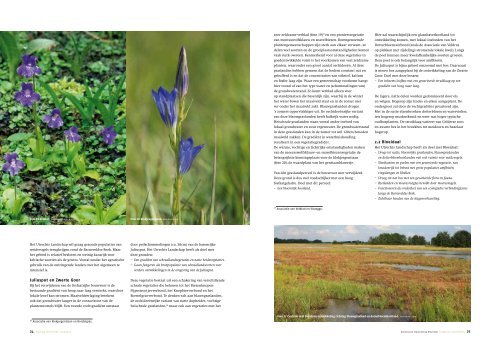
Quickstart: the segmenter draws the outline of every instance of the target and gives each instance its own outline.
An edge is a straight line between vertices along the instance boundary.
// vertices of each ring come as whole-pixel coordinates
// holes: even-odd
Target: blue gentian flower
[[[69,142],[78,142],[81,140],[81,136],[78,133],[78,129],[76,126],[72,126],[71,128],[65,131],[64,132],[65,135]]]
[[[186,51],[184,47],[182,47],[179,56],[178,66],[176,76],[175,87],[177,90],[179,95],[179,99],[183,98],[187,95],[188,91],[189,81],[189,77],[187,61],[187,56]]]
[[[180,146],[179,151],[179,171],[183,174],[187,173],[190,169],[192,165],[194,159],[205,145],[194,146],[194,142],[192,137],[185,140],[181,138]]]
[[[38,57],[27,54],[24,54],[22,58],[22,63],[17,69],[17,73],[22,76],[26,78],[30,78],[34,76],[34,75],[41,74],[41,69],[36,65],[37,63]]]
[[[61,118],[60,114],[60,110],[56,108],[52,110],[51,114],[49,115],[44,116],[42,120],[47,124],[49,128],[54,129],[60,128],[63,124],[62,118]]]
[[[114,129],[114,126],[109,126],[111,127],[104,128],[101,132],[101,134],[105,143],[108,145],[112,145],[117,135],[117,133]]]
[[[18,159],[18,157],[17,153],[9,153],[5,155],[5,158],[6,162],[1,169],[5,172],[9,172],[11,176],[14,176],[18,174],[21,169],[25,167],[25,163],[22,161]]]
[[[34,102],[39,101],[40,99],[40,95],[33,90],[33,86],[32,83],[21,83],[21,90],[15,93],[15,99],[20,103],[25,106],[32,106]]]
[[[176,101],[177,95],[177,89],[175,88],[169,93],[167,90],[160,86],[157,93],[152,89],[152,94],[162,119],[167,126],[173,128],[176,126],[178,115],[178,106]]]

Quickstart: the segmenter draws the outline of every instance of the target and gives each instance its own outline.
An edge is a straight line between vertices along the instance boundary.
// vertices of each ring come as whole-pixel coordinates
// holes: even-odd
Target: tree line
[[[424,236],[419,235],[415,235],[407,237],[406,235],[397,233],[382,233],[377,236],[369,238],[368,242],[364,242],[359,240],[347,241],[332,241],[331,244],[361,244],[384,245],[431,245],[441,247],[456,247],[471,248],[471,233],[464,230],[460,230],[451,235],[447,232],[440,232],[428,242]],[[297,244],[310,243],[325,243],[318,239],[313,240],[303,239],[282,239],[275,237],[274,239],[274,243],[293,243]]]
[[[314,240],[302,239],[283,239],[275,237],[274,239],[274,243],[298,243],[302,244],[307,243],[326,243],[319,239]],[[332,241],[331,244],[366,244],[366,242],[361,241],[357,240],[351,241],[334,241],[336,240]],[[331,242],[325,242],[327,243]]]
[[[405,235],[397,233],[382,233],[375,237],[370,237],[367,244],[380,245],[430,245],[442,247],[458,247],[471,248],[471,233],[464,230],[460,230],[451,235],[447,232],[439,232],[436,236],[431,239],[430,243],[426,241],[425,236],[415,235],[407,237]]]
[[[302,239],[282,239],[275,237],[274,239],[274,243],[323,243],[322,241],[318,239],[314,240]]]

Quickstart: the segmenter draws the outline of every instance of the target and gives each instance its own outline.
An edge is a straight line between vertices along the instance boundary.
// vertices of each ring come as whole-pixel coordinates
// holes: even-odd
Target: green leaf
[[[17,195],[17,199],[15,189],[9,188],[4,191],[2,195],[2,199],[4,203],[6,208],[11,211],[11,216],[14,218],[18,218],[24,206],[30,199],[29,197],[23,194],[18,190]]]
[[[71,164],[75,158],[79,151],[80,147],[80,143],[70,143],[68,142],[70,147],[69,147],[67,156],[67,160],[68,164]]]
[[[104,207],[102,201],[102,200],[99,194],[96,194],[94,197],[95,210],[96,214],[96,219],[98,224],[103,224],[104,220],[104,215],[103,217],[104,212],[103,211]]]
[[[27,48],[27,52],[30,54],[42,50],[50,50],[56,46],[57,42],[54,40],[42,38],[38,38],[33,40],[28,43]]]
[[[63,111],[63,103],[59,99],[57,95],[53,89],[47,84],[43,82],[39,82],[39,83],[46,91],[49,94],[53,101],[55,105],[60,111],[62,117]]]
[[[9,32],[0,32],[0,53],[3,57],[7,63],[9,68],[9,78],[11,82],[14,82],[16,78],[16,70],[20,62],[21,58],[21,54],[18,47],[17,41],[15,36]]]
[[[54,144],[50,150],[50,151],[45,159],[47,161],[51,161],[55,163],[63,164],[67,164],[67,159],[65,149],[65,144],[63,141],[59,140],[54,143]]]
[[[32,151],[34,154],[36,150],[36,139],[34,138],[29,138],[28,141],[28,146]]]
[[[26,140],[32,136],[32,133],[16,133],[11,135],[6,139],[9,141],[13,142],[17,142]]]
[[[91,178],[97,181],[101,180],[100,179],[100,175],[97,171],[93,170],[87,170],[83,175],[83,176]]]
[[[126,209],[126,195],[124,194],[108,209],[105,215],[104,222],[105,224],[109,224],[116,219],[125,213]]]
[[[217,166],[217,129],[216,118],[214,115],[214,154],[213,158],[212,181],[212,191],[211,196],[210,209],[209,224],[212,225],[214,224],[215,205],[216,191],[216,184],[217,172],[216,174]]]
[[[13,188],[9,188],[5,190],[2,195],[2,200],[5,205],[6,208],[12,211],[12,210],[14,206],[15,195],[15,191]]]
[[[65,164],[67,163],[67,159],[63,151],[53,151],[49,153],[46,159],[47,161],[51,161],[55,163],[61,164]]]
[[[91,101],[92,101],[99,111],[106,126],[110,126],[108,125],[110,121],[113,121],[112,117],[110,117],[110,113],[108,109],[104,104],[104,103],[99,100],[92,98]],[[113,123],[110,124],[113,125]]]
[[[5,94],[13,88],[14,86],[11,82],[7,81],[4,81],[0,83],[0,93]]]
[[[105,65],[102,61],[98,61],[96,62],[90,63],[88,66],[90,70],[94,72],[99,74],[103,74],[109,71],[109,67]]]
[[[16,200],[14,202],[14,206],[12,215],[14,218],[18,218],[21,213],[24,206],[24,205],[30,201],[30,199],[28,196],[24,195],[18,195]]]
[[[113,94],[110,98],[109,109],[109,114],[114,118],[116,109],[121,92],[126,76],[124,75],[123,74],[118,84],[115,88],[115,90]],[[114,119],[113,120],[113,126],[114,124]],[[105,126],[108,127],[110,126]]]
[[[82,102],[75,96],[67,92],[62,92],[62,93],[66,99],[67,98],[75,107],[79,112],[82,118],[83,122],[85,126],[89,126],[90,125],[92,116],[90,116],[90,114],[84,107]]]
[[[116,219],[110,223],[108,224],[115,225],[125,225],[126,223],[126,217],[124,216],[120,216],[120,217]]]
[[[40,128],[38,128],[37,131],[36,138],[29,138],[28,141],[28,146],[32,151],[33,155],[38,159],[42,159],[42,161],[45,157],[45,154],[49,149],[44,139],[43,138]]]
[[[28,170],[31,171],[37,171],[43,169],[45,165],[45,163],[43,160],[35,158],[27,158],[26,161],[26,165]]]
[[[78,174],[82,176],[86,174],[86,167],[85,160],[84,156],[79,155],[74,158],[73,162],[78,172]]]
[[[35,156],[42,159],[45,155],[46,149],[46,144],[41,131],[40,127],[37,127],[36,134],[36,143]]]
[[[101,95],[105,88],[109,83],[111,79],[112,78],[108,78],[104,83],[103,82],[96,92],[92,98],[98,100],[99,100]]]
[[[78,222],[80,224],[96,224],[96,218],[95,207],[87,205],[83,205],[85,206],[80,206],[71,214],[71,218]]]
[[[87,105],[88,105],[87,109],[87,113],[89,117],[89,123],[92,118],[93,118],[95,110],[95,106],[93,102],[92,101],[93,96],[89,86],[86,83],[85,88],[85,94],[87,101]]]

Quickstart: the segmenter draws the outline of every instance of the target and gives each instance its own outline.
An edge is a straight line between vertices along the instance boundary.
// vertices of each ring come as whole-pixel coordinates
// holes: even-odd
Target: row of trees
[[[439,232],[435,237],[431,239],[431,245],[437,246],[450,247],[462,247],[471,248],[471,235],[468,231],[460,230],[455,233],[451,238],[448,232]]]
[[[416,235],[408,237],[402,234],[396,233],[382,233],[375,237],[370,237],[368,241],[369,244],[378,245],[429,245],[424,236]],[[436,236],[431,239],[430,244],[434,246],[449,247],[462,247],[471,248],[471,233],[464,230],[456,231],[453,236],[450,236],[448,232],[439,232]]]
[[[274,239],[274,243],[303,243],[322,243],[324,242],[318,239],[312,241],[307,239],[283,239],[275,237]],[[337,241],[335,240],[330,243],[332,244],[366,244],[366,242],[361,241],[357,240],[351,241]]]
[[[368,241],[369,244],[378,245],[407,245],[408,243],[407,237],[405,235],[397,233],[382,233],[375,237],[370,237]]]
[[[322,241],[318,239],[312,241],[307,239],[282,239],[275,237],[274,239],[274,243],[322,243]]]
[[[429,245],[444,247],[458,247],[471,248],[471,233],[464,230],[460,230],[451,235],[447,232],[440,232],[428,242],[424,236],[419,235],[415,235],[407,237],[403,234],[395,233],[382,233],[374,237],[370,237],[367,243],[374,245]],[[318,239],[314,240],[302,239],[282,239],[275,237],[274,239],[274,243],[324,243]],[[365,242],[357,240],[351,241],[343,241],[341,242],[333,240],[331,244],[366,244]]]

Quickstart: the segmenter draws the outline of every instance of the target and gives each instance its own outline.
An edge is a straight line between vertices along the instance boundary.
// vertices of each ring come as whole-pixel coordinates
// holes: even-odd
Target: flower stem
[[[33,103],[32,115],[34,120],[35,128],[35,137],[39,126],[39,123],[37,117],[36,102]],[[34,75],[32,79],[33,86],[33,90],[35,93],[36,87],[36,82],[35,77]]]
[[[15,201],[17,201],[17,181],[15,176],[13,177],[14,181],[14,188],[15,192],[14,197],[15,195],[14,200]]]
[[[32,112],[32,116],[34,121],[35,129],[35,135],[36,141],[35,154],[36,158],[41,158],[43,153],[42,148],[43,145],[41,140],[39,139],[43,138],[39,132],[40,131],[39,127],[39,123],[37,113],[37,104],[35,101],[33,104]],[[36,87],[36,82],[35,77],[34,75],[32,79],[33,87],[33,91],[35,91]]]
[[[181,194],[182,182],[182,178],[179,172],[178,172],[175,179],[174,196],[173,211],[173,215],[172,220],[173,224],[182,224],[181,211]]]
[[[174,138],[175,163],[176,169],[176,175],[174,183],[174,196],[172,208],[172,224],[182,224],[181,207],[182,175],[180,171],[180,143],[182,135],[182,123],[184,119],[184,99],[181,99],[179,103],[179,114],[177,123],[175,127]]]

